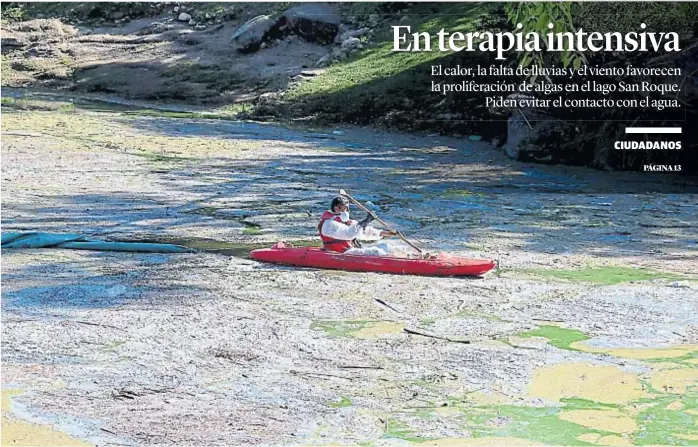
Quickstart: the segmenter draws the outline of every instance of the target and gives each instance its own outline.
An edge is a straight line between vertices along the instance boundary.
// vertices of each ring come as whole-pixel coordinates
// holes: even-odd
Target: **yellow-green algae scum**
[[[698,345],[681,345],[658,349],[598,348],[587,344],[588,337],[578,331],[555,326],[542,326],[535,330],[520,334],[510,340],[513,345],[523,338],[542,338],[560,349],[608,355],[620,359],[632,359],[646,364],[647,372],[635,374],[623,370],[615,365],[580,362],[561,363],[536,370],[529,386],[527,398],[541,398],[545,406],[514,406],[515,399],[502,397],[495,399],[475,393],[471,400],[475,406],[463,410],[467,422],[464,427],[472,431],[473,437],[500,438],[507,445],[506,437],[554,445],[698,445]],[[500,426],[491,427],[491,421],[497,417],[506,422]],[[424,445],[445,445],[446,439]]]
[[[552,325],[543,325],[532,331],[525,332],[509,338],[508,343],[514,346],[527,339],[542,339],[559,349],[611,356],[608,359],[639,361],[646,371],[637,374],[626,371],[612,364],[581,362],[558,363],[535,371],[526,396],[509,396],[479,392],[471,393],[462,398],[448,398],[445,406],[424,407],[387,416],[385,437],[409,441],[423,446],[498,445],[698,445],[698,345],[680,345],[656,349],[600,348],[587,344],[588,337],[579,331]],[[368,339],[384,338],[401,331],[402,325],[389,322],[363,321],[323,321],[314,323],[314,329],[322,330],[332,336]],[[411,425],[414,417],[435,421],[445,418],[459,419],[462,430],[471,433],[471,438],[428,439],[421,435],[419,427]],[[341,401],[329,404],[334,408],[352,406],[351,400],[343,396]],[[529,402],[538,397],[541,403],[535,406]]]
[[[11,414],[11,397],[22,392],[18,390],[10,390],[2,389],[1,442],[1,446],[91,446],[91,444],[72,437],[65,433],[56,430],[49,426],[42,425],[31,423],[14,418]]]

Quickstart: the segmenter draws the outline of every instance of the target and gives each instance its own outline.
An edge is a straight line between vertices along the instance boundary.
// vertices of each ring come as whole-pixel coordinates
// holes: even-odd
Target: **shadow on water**
[[[317,220],[340,185],[362,202],[371,201],[387,221],[435,242],[435,250],[451,249],[448,240],[464,241],[497,231],[500,238],[515,240],[524,251],[550,253],[551,240],[559,240],[557,251],[582,252],[604,248],[616,253],[619,243],[628,249],[667,250],[673,246],[696,247],[696,233],[690,225],[696,206],[688,200],[697,187],[638,173],[606,173],[584,168],[530,165],[509,160],[490,146],[452,139],[407,137],[401,135],[365,133],[361,128],[350,136],[312,133],[273,125],[247,122],[141,116],[118,121],[137,132],[170,138],[222,139],[245,143],[252,140],[262,140],[260,147],[252,145],[253,156],[222,155],[174,165],[167,164],[169,152],[146,159],[162,191],[46,194],[41,204],[10,204],[6,221],[12,229],[41,229],[62,232],[71,227],[80,232],[104,230],[105,221],[118,226],[121,235],[142,234],[143,230],[181,233],[193,225],[232,239],[236,242],[145,235],[143,242],[167,242],[238,257],[247,257],[251,249],[267,247],[280,238],[300,246],[316,235]],[[659,237],[636,226],[639,219],[659,232],[672,225],[672,235]],[[645,193],[656,189],[673,195],[650,196]],[[617,204],[623,204],[624,213],[617,213]],[[264,246],[251,236],[266,240]],[[152,227],[153,218],[158,220],[157,228]],[[276,146],[287,146],[277,153]],[[298,142],[303,150],[294,150]],[[642,186],[642,195],[634,194]]]
[[[170,104],[161,104],[150,102],[127,100],[122,98],[99,94],[82,94],[78,95],[52,92],[21,88],[4,87],[2,90],[3,106],[22,109],[45,110],[60,110],[79,109],[92,112],[119,113],[130,115],[154,116],[172,118],[198,118],[232,120],[236,119],[234,114],[221,114],[211,113],[206,110],[189,106],[181,106]]]
[[[128,238],[129,243],[135,240],[139,242],[152,243],[164,243],[184,246],[197,251],[249,259],[249,254],[252,250],[265,248],[269,248],[272,244],[266,243],[251,243],[229,242],[208,238],[183,237],[156,235],[145,235],[134,238]],[[320,246],[318,242],[305,240],[290,240],[285,242],[297,247],[308,247]],[[113,238],[116,242],[126,241],[125,239]]]

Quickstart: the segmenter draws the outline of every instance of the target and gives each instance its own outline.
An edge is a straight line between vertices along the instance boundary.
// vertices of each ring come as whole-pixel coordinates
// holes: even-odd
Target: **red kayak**
[[[296,266],[353,271],[374,272],[430,276],[480,276],[490,271],[496,267],[496,262],[491,260],[462,258],[442,253],[430,259],[416,259],[379,256],[348,255],[329,251],[314,247],[293,247],[280,242],[270,248],[253,250],[250,254],[251,258],[260,261]]]

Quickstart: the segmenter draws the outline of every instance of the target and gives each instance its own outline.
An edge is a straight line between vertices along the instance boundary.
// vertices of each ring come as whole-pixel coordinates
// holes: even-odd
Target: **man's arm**
[[[361,235],[357,237],[362,240],[380,240],[383,236],[382,231],[372,226],[366,226],[363,230]]]
[[[362,228],[355,221],[350,225],[346,225],[333,220],[326,220],[323,225],[322,232],[325,236],[335,239],[348,241],[356,239],[362,232]]]
[[[392,237],[398,235],[397,231],[393,230],[380,230],[367,225],[378,217],[371,211],[367,211],[367,216],[357,224],[364,229],[363,234],[364,237],[359,237],[365,240],[379,240],[384,237]]]
[[[322,232],[325,236],[338,240],[352,240],[357,239],[361,240],[374,241],[382,239],[384,237],[395,236],[394,232],[380,230],[372,226],[366,225],[366,228],[363,228],[360,222],[352,221],[350,225],[346,225],[333,220],[326,220],[323,225]]]

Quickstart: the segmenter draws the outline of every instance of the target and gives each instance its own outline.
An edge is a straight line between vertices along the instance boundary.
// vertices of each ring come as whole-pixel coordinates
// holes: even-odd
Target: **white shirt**
[[[382,238],[380,234],[382,231],[367,224],[365,231],[355,220],[348,221],[349,225],[328,218],[323,224],[322,229],[322,235],[339,240],[351,240],[355,239],[364,240],[379,240]]]

